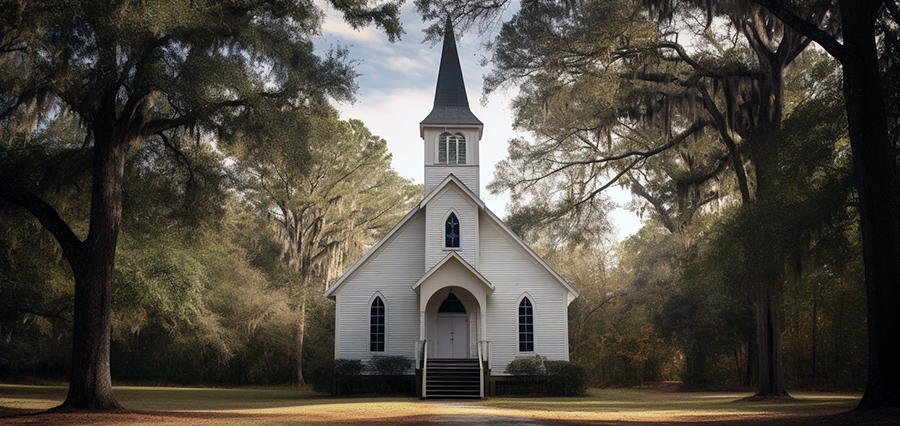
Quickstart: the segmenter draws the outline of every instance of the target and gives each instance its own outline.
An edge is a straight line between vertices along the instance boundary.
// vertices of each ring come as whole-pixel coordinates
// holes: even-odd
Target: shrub
[[[520,358],[516,359],[509,363],[505,369],[505,373],[517,376],[540,376],[545,374],[546,372],[544,364],[547,360],[546,358],[539,355],[532,356],[534,357]]]
[[[370,381],[370,391],[380,393],[405,393],[412,392],[410,386],[412,382],[408,382],[403,376],[412,366],[412,361],[405,357],[401,356],[386,356],[384,357],[376,357],[369,361],[369,369],[374,375],[367,377]]]
[[[515,387],[525,387],[532,393],[543,393],[560,396],[580,396],[586,391],[588,380],[587,369],[579,363],[568,361],[552,361],[538,355],[532,357],[516,359],[507,365],[505,372],[524,379],[531,377],[531,381],[525,380],[522,385]],[[538,377],[543,377],[544,380],[533,381]]]
[[[369,369],[377,375],[392,376],[400,376],[405,374],[412,366],[412,361],[406,357],[400,356],[386,356],[384,357],[376,357],[371,360],[369,364]]]
[[[350,359],[339,359],[324,361],[318,364],[307,373],[306,377],[315,391],[336,394],[350,394],[364,392],[364,387],[360,378],[365,369],[365,365],[360,360]]]
[[[584,394],[587,388],[588,377],[587,370],[584,366],[576,362],[568,361],[545,361],[544,365],[549,379],[547,393],[560,396],[579,396]]]
[[[352,376],[361,375],[366,369],[361,360],[355,359],[335,359],[333,369],[335,376]]]

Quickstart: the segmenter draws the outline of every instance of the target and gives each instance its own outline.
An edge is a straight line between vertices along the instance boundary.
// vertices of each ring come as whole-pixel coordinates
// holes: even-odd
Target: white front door
[[[438,314],[436,318],[436,358],[469,358],[469,338],[468,315],[442,315]]]

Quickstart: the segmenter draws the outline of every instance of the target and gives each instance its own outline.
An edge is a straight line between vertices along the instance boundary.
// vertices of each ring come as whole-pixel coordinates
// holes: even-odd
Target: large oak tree
[[[287,105],[325,104],[328,98],[347,99],[352,95],[354,73],[341,50],[320,57],[314,53],[310,37],[320,28],[323,12],[311,2],[287,0],[202,1],[104,1],[96,0],[31,2],[22,0],[3,0],[0,7],[0,121],[4,124],[2,157],[6,161],[35,150],[28,133],[60,114],[74,114],[82,121],[92,153],[91,206],[87,235],[79,235],[35,189],[40,175],[5,179],[0,186],[0,198],[27,209],[59,243],[74,275],[75,287],[73,351],[69,392],[63,407],[106,409],[121,407],[112,391],[109,365],[110,331],[110,305],[117,240],[121,224],[124,166],[130,152],[143,140],[185,126],[199,133],[228,129],[235,117],[252,112],[277,111]],[[330,1],[354,27],[375,22],[392,39],[400,35],[397,4],[388,3],[370,8],[368,1]]]
[[[785,2],[781,0],[751,0],[766,8],[794,30],[811,38],[842,64],[843,86],[860,212],[867,299],[868,303],[869,373],[865,394],[858,407],[865,408],[900,407],[900,335],[900,317],[896,313],[900,300],[900,190],[897,178],[897,149],[889,137],[876,29],[879,20],[888,21],[882,28],[891,29],[895,39],[900,19],[900,11],[895,0],[868,0],[864,1],[836,0],[825,2],[831,6],[831,13],[840,17],[839,30],[824,28],[802,16],[810,2]]]
[[[287,121],[273,129],[258,128],[250,134],[233,136],[250,144],[241,144],[234,150],[237,168],[245,184],[243,192],[261,216],[267,217],[281,245],[281,258],[289,274],[285,286],[293,301],[297,319],[294,332],[294,369],[298,385],[304,384],[304,343],[306,335],[307,313],[327,288],[351,263],[403,216],[422,189],[398,175],[391,167],[391,157],[384,139],[372,134],[360,120],[339,121],[332,112],[306,114],[295,110],[284,115]],[[255,144],[250,141],[264,135],[265,144]],[[308,126],[309,131],[290,131]],[[308,139],[299,145],[297,138]]]

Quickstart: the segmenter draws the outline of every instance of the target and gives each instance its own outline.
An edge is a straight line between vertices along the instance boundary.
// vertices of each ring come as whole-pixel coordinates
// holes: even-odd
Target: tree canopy
[[[33,152],[43,149],[30,135],[63,115],[74,114],[83,126],[84,144],[91,152],[90,218],[86,235],[79,235],[33,188],[39,181],[17,186],[15,180],[3,179],[0,196],[27,209],[58,241],[75,277],[73,354],[69,395],[64,405],[75,408],[117,408],[109,373],[110,311],[117,241],[121,226],[125,162],[132,151],[147,137],[172,138],[166,133],[188,128],[197,135],[233,132],[249,116],[262,120],[287,108],[328,108],[328,99],[350,99],[354,89],[354,73],[343,50],[335,50],[320,58],[314,51],[310,38],[321,26],[322,12],[317,5],[302,1],[196,2],[67,1],[31,2],[12,0],[2,2],[0,53],[0,119],[4,122],[2,162],[27,162]],[[387,3],[370,7],[367,1],[331,2],[354,27],[375,23],[392,39],[400,35],[397,4]]]

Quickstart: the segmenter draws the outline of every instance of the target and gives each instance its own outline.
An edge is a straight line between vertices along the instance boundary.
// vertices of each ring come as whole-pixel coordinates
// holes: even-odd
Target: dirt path
[[[56,425],[65,426],[98,425],[276,425],[416,425],[439,426],[446,425],[533,426],[583,425],[637,426],[681,425],[769,426],[900,425],[900,409],[871,412],[850,412],[858,399],[856,394],[798,392],[797,400],[741,402],[742,393],[716,392],[687,393],[655,390],[597,389],[579,398],[492,398],[485,400],[420,400],[415,398],[392,396],[358,396],[332,397],[295,389],[231,389],[143,387],[119,387],[116,392],[125,406],[138,409],[115,411],[44,411],[63,402],[66,387],[10,385],[0,385],[0,425]]]
[[[888,410],[881,412],[857,413],[853,412],[826,415],[794,416],[704,417],[700,419],[662,419],[648,420],[626,419],[610,420],[539,418],[510,415],[482,407],[469,407],[459,403],[446,402],[438,403],[427,402],[435,405],[438,413],[430,415],[416,414],[374,419],[336,416],[329,418],[299,414],[247,414],[223,412],[140,411],[126,410],[114,412],[48,412],[0,408],[0,425],[57,425],[61,426],[114,425],[168,425],[285,424],[294,423],[324,425],[424,425],[431,426],[454,425],[524,426],[593,425],[624,426],[700,425],[751,426],[785,426],[900,425],[900,410]]]
[[[504,415],[498,414],[497,410],[486,407],[473,405],[467,401],[443,400],[431,400],[426,403],[440,407],[445,412],[436,416],[428,422],[436,426],[453,425],[474,425],[497,426],[545,426],[555,424],[542,419],[517,415]]]

